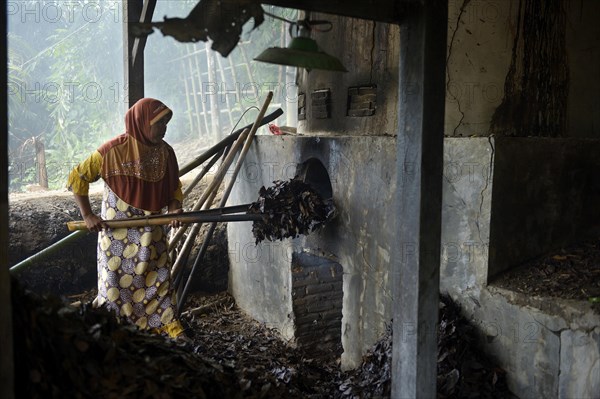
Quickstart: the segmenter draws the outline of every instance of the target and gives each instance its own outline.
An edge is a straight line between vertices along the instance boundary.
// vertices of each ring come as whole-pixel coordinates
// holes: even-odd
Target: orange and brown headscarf
[[[161,119],[172,115],[172,111],[160,101],[152,98],[143,98],[135,103],[126,113],[125,118],[126,132],[101,146],[98,150],[103,158],[101,176],[106,183],[117,196],[129,204],[139,209],[156,212],[167,206],[178,186],[178,166],[176,156],[171,146],[162,140],[160,144],[154,144],[148,139],[152,125]]]

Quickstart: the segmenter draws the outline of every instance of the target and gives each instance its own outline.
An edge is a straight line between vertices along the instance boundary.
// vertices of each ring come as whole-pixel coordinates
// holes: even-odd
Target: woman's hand
[[[182,226],[182,223],[178,220],[173,220],[170,222],[170,226],[173,228],[178,228]],[[176,208],[178,209],[173,209],[168,211],[168,214],[179,214],[183,213],[183,209],[181,208]]]
[[[101,230],[108,228],[104,220],[103,221],[100,217],[93,213],[89,213],[83,217],[83,219],[89,231],[95,232],[99,232]]]
[[[89,231],[95,232],[99,232],[100,230],[107,229],[108,225],[98,216],[92,211],[91,205],[89,199],[88,195],[82,195],[74,194],[74,197],[80,209],[81,214],[84,221]]]

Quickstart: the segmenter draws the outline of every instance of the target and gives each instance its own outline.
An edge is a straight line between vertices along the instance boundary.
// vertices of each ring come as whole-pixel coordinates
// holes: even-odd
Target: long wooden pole
[[[259,112],[250,132],[242,138],[236,141],[231,153],[235,156],[239,149],[239,147],[243,142],[244,148],[236,166],[236,172],[234,172],[234,176],[221,201],[224,205],[223,199],[226,201],[232,185],[235,181],[236,176],[239,171],[239,165],[246,153],[251,142],[251,137],[246,141],[246,136],[254,136],[257,130],[265,119],[264,116],[274,93],[269,92],[266,100]],[[183,272],[182,272],[184,263],[187,263],[188,257],[196,237],[202,225],[197,223],[191,230],[182,247],[171,269],[171,276],[177,287],[181,283]],[[209,208],[217,193],[217,189],[229,167],[233,158],[229,162],[229,156],[223,163],[228,162],[227,167],[219,169],[213,183],[218,179],[218,184],[207,188],[203,196],[195,206],[200,206],[204,205],[203,209]],[[172,239],[169,245],[169,250],[173,249],[175,245],[181,238],[186,226],[183,226],[175,235]],[[208,197],[207,204],[203,205],[204,196]],[[206,235],[210,239],[212,232]],[[246,133],[247,129],[243,131]]]
[[[196,158],[180,168],[179,175],[182,176],[186,174],[200,165],[210,158],[215,154],[235,141],[244,130],[252,127],[252,123],[243,127],[230,134]],[[261,119],[259,126],[262,126],[274,120],[283,114],[282,108],[279,108],[268,115]]]
[[[142,227],[168,224],[174,220],[184,223],[190,223],[220,221],[238,221],[259,220],[263,217],[257,214],[247,214],[233,215],[231,214],[247,211],[251,204],[244,204],[235,206],[209,209],[205,210],[180,213],[181,214],[166,214],[152,215],[132,218],[111,220],[105,221],[108,227],[115,229],[121,228]],[[84,221],[71,221],[66,223],[69,231],[84,230],[88,230]]]
[[[271,90],[267,95],[267,96],[245,142],[228,185],[221,199],[219,206],[222,207],[226,204],[229,195],[235,183],[238,174],[244,161],[246,155],[253,141],[253,139],[258,129],[260,120],[262,119],[273,97],[273,93]],[[178,300],[178,313],[180,313],[183,308],[188,291],[195,271],[202,259],[216,226],[216,222],[213,223],[206,237],[201,250],[198,255],[195,261],[182,293]]]
[[[195,187],[202,179],[223,154],[224,149],[220,151],[212,157],[208,164],[203,167],[201,171],[186,188],[183,193],[183,198],[185,199]]]
[[[193,207],[192,211],[199,211],[206,201],[211,195],[213,190],[217,190],[220,185],[222,180],[238,152],[249,131],[246,128],[242,133],[240,140],[236,141],[232,149],[217,171],[212,181]],[[172,242],[177,242],[185,232],[185,227],[184,227],[179,229],[179,230],[172,239]],[[204,207],[205,209],[209,207]]]
[[[193,211],[198,211],[201,207],[204,211],[210,207],[218,189],[228,169],[247,136],[249,132],[245,129],[233,146],[231,151],[222,163],[214,178],[201,197],[194,206]],[[200,230],[201,224],[194,224],[184,243],[179,252],[179,254],[172,266],[170,275],[175,276],[179,271],[187,260],[193,246],[196,236]],[[181,239],[188,226],[184,224],[175,234],[171,239],[169,246],[169,252],[175,248],[175,244]]]
[[[203,169],[201,172],[186,189],[183,194],[184,200],[189,194],[193,188],[211,168],[222,155],[224,159],[226,159],[231,149],[232,145],[230,145],[225,149],[219,151]],[[179,234],[176,230],[171,230],[171,236],[169,239],[169,250],[172,259],[176,259],[175,249],[179,242],[183,236],[183,233]],[[188,226],[183,226],[184,231]],[[215,193],[218,190],[214,189]],[[191,232],[195,234],[194,230]]]
[[[17,273],[25,269],[54,252],[56,250],[61,248],[70,242],[86,234],[86,230],[80,230],[75,232],[74,232],[55,243],[48,247],[25,259],[17,264],[10,267],[10,273],[12,274]]]

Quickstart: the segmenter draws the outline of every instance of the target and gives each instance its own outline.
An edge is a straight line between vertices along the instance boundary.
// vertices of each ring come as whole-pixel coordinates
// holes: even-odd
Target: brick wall
[[[339,263],[323,257],[305,253],[294,253],[292,261],[292,303],[295,320],[295,335],[297,344],[313,355],[336,356],[341,353],[341,329],[343,292],[342,285],[343,268]]]

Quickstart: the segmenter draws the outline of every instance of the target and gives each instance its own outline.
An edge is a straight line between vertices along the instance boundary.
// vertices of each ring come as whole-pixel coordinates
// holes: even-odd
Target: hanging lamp
[[[300,68],[304,68],[308,71],[315,69],[346,72],[348,71],[338,59],[320,50],[315,40],[310,37],[310,31],[312,26],[317,25],[328,25],[328,29],[324,30],[319,30],[325,32],[331,30],[331,22],[327,21],[312,21],[307,18],[301,21],[293,22],[265,12],[265,14],[284,21],[290,23],[290,34],[293,38],[287,48],[271,47],[263,51],[261,54],[253,59],[257,61],[281,65],[294,66]],[[296,26],[296,36],[291,32]]]

